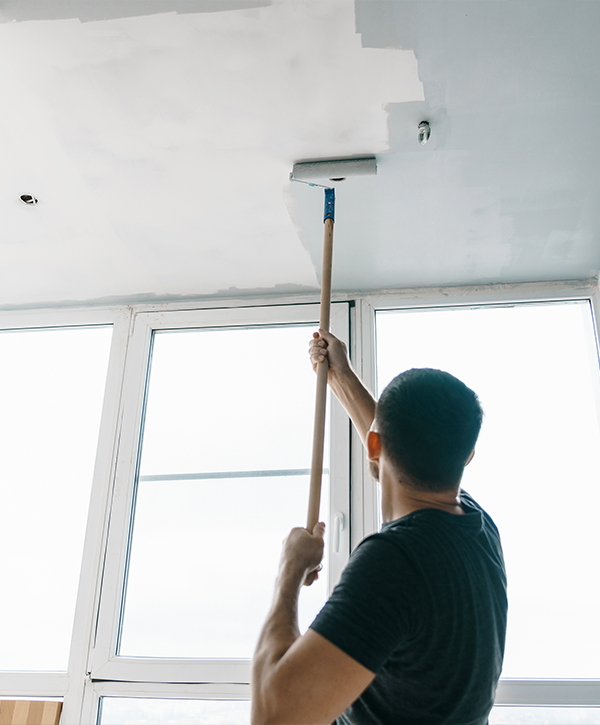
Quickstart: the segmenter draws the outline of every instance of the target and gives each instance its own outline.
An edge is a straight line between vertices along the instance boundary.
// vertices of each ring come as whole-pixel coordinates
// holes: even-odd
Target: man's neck
[[[390,475],[384,469],[381,482],[382,504],[382,518],[385,523],[399,519],[415,511],[422,509],[436,509],[459,515],[464,513],[460,501],[460,484],[453,488],[440,491],[422,490],[409,485],[395,477]]]

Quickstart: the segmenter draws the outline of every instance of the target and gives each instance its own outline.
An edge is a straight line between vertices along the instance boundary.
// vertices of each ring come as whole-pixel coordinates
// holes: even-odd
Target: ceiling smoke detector
[[[35,197],[31,195],[27,194],[24,194],[19,197],[21,201],[25,204],[30,205],[34,205],[38,203],[38,199]]]

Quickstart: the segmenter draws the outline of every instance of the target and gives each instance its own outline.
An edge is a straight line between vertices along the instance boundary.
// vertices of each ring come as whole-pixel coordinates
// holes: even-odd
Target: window
[[[533,725],[539,724],[548,725],[565,725],[565,723],[577,723],[577,725],[600,725],[600,708],[591,708],[535,707],[516,707],[496,706],[493,710],[490,717],[489,725],[515,725],[525,723]]]
[[[151,364],[126,597],[119,653],[126,656],[220,658],[251,658],[259,630],[271,603],[273,577],[278,565],[279,544],[293,526],[301,525],[308,503],[308,468],[311,458],[314,374],[307,363],[306,347],[315,326],[284,326],[157,331],[153,338]],[[326,599],[325,576],[302,596],[300,619],[306,628]],[[327,518],[328,482],[325,475],[323,515]]]
[[[219,700],[220,683],[243,683],[248,698],[249,666],[256,639],[270,605],[282,540],[292,527],[306,524],[314,406],[315,377],[308,362],[307,347],[318,317],[317,305],[136,315],[128,352],[123,417],[95,647],[90,666],[92,680],[169,683],[213,683],[210,693]],[[321,514],[326,519],[330,511],[349,517],[349,422],[332,400],[329,415],[339,431],[327,447]],[[316,584],[302,593],[300,625],[306,629],[326,599],[349,555],[348,530],[332,545],[333,527],[329,527],[325,573]],[[158,701],[127,703],[103,686],[102,723],[122,716],[122,708],[159,708]],[[348,305],[335,304],[331,324],[341,337],[348,336]],[[216,704],[179,703],[175,706],[209,713]],[[234,702],[235,717],[246,710]]]
[[[179,725],[250,725],[250,704],[248,700],[164,699],[103,697],[101,707],[101,725],[136,725],[140,723],[150,723],[157,725],[172,723]]]
[[[111,327],[71,327],[67,328],[9,330],[0,333],[0,379],[2,383],[2,406],[0,414],[0,438],[2,442],[0,504],[2,523],[0,527],[0,574],[3,584],[3,594],[0,598],[0,670],[63,671],[67,670],[89,503],[106,378],[111,337]]]
[[[249,722],[249,659],[271,597],[281,541],[292,525],[305,525],[315,380],[308,363],[307,343],[318,318],[318,305],[276,301],[264,305],[229,301],[220,308],[183,310],[171,305],[2,313],[0,339],[3,392],[0,496],[3,514],[3,577],[18,594],[0,601],[3,646],[0,658],[0,696],[7,699],[64,699],[64,723],[217,722],[230,725]],[[452,298],[414,297],[410,306],[386,296],[333,304],[332,331],[349,342],[358,374],[374,389],[408,366],[434,366],[450,370],[479,393],[486,415],[477,454],[465,473],[464,485],[495,518],[502,532],[509,574],[511,616],[506,664],[491,723],[600,723],[600,682],[597,565],[600,531],[594,518],[598,505],[598,360],[589,303],[595,292],[582,284],[577,301],[559,300],[575,290],[573,284],[557,290],[558,301],[534,302],[547,288],[521,293],[528,303],[503,304],[505,289],[465,306],[465,290],[452,308]],[[302,594],[302,626],[306,628],[345,565],[350,549],[377,527],[377,487],[368,475],[362,447],[334,399],[328,403],[328,444],[321,517],[328,519],[325,578]]]
[[[600,546],[600,533],[595,514],[600,504],[600,488],[597,484],[600,451],[598,362],[590,303],[580,301],[569,303],[379,311],[376,316],[378,381],[380,391],[396,373],[411,367],[441,368],[457,376],[478,393],[486,414],[475,457],[466,470],[463,485],[495,519],[502,536],[509,581],[509,621],[503,677],[568,680],[600,677],[600,626],[596,614],[600,599],[600,584],[595,574]],[[494,714],[498,722],[530,722],[526,719],[497,719],[510,716],[510,709]],[[568,722],[593,722],[587,719],[573,719]]]

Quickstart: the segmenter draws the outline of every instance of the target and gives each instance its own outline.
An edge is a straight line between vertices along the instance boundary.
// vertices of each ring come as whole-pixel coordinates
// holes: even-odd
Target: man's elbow
[[[286,725],[283,721],[267,716],[262,713],[258,715],[252,714],[250,723],[253,725]]]
[[[312,720],[309,714],[303,711],[304,709],[299,702],[295,701],[292,693],[286,688],[278,690],[272,686],[268,691],[260,694],[254,693],[251,705],[251,725],[305,725]]]
[[[285,720],[280,718],[284,717],[274,708],[267,706],[264,702],[258,703],[253,699],[251,706],[251,725],[286,725]]]
[[[271,682],[267,683],[262,681],[259,685],[253,677],[251,700],[251,725],[271,725],[277,722],[277,711],[275,694],[273,686]]]
[[[289,677],[278,671],[260,681],[257,677],[252,680],[251,709],[251,725],[329,725],[331,719],[324,719],[317,716],[313,710],[313,700],[298,690],[297,684],[297,677]]]
[[[316,708],[310,705],[306,708],[306,703],[294,702],[287,698],[283,698],[280,702],[278,706],[273,704],[269,707],[257,706],[253,701],[251,709],[251,725],[329,725],[336,717],[330,717],[328,712],[324,712],[330,708]]]

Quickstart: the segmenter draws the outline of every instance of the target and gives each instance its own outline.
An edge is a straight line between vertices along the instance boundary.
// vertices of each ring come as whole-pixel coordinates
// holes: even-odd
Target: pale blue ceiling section
[[[273,0],[44,0],[4,0],[0,7],[0,22],[44,20],[78,19],[82,22],[89,22],[174,12],[180,14],[242,10],[267,6],[271,4]]]
[[[595,132],[600,122],[600,3],[526,0],[522,2],[390,2],[386,0],[356,0],[356,27],[365,48],[414,49],[425,97],[424,102],[389,104],[389,151],[380,157],[380,178],[361,207],[372,223],[360,225],[358,212],[351,223],[361,226],[365,243],[351,246],[356,271],[347,266],[335,280],[338,287],[390,287],[414,285],[486,283],[590,278],[600,271],[600,136]],[[424,148],[416,145],[416,126],[424,117],[432,123],[432,139]]]

